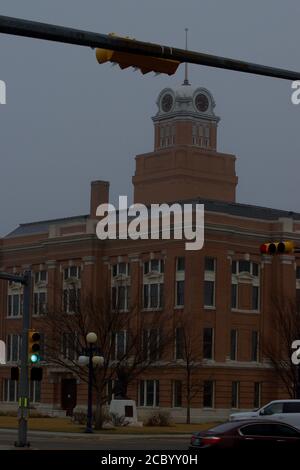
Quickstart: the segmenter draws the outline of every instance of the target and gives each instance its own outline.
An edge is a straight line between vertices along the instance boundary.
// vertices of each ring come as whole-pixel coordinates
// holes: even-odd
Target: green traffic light
[[[31,362],[34,363],[38,362],[39,358],[40,357],[36,354],[32,354],[30,357]]]

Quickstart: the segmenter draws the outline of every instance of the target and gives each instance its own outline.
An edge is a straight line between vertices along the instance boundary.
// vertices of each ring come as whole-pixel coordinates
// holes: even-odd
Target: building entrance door
[[[66,410],[66,415],[68,416],[72,415],[74,409],[76,405],[77,399],[77,388],[76,379],[62,379],[61,384],[61,408],[65,410]]]

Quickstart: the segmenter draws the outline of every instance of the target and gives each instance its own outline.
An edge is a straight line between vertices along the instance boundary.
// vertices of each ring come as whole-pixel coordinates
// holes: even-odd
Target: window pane
[[[151,260],[151,271],[159,271],[159,260]]]
[[[184,304],[184,281],[177,281],[176,284],[176,305],[179,306],[183,306]]]
[[[185,258],[183,257],[178,257],[177,260],[177,271],[184,271],[185,269]]]
[[[240,260],[239,263],[239,270],[240,274],[242,272],[249,272],[250,274],[250,262],[245,260]]]
[[[232,394],[231,407],[234,408],[238,408],[238,398],[239,386],[239,382],[232,382]]]
[[[253,401],[254,408],[259,408],[261,405],[260,401],[261,395],[261,384],[259,382],[255,382],[254,385],[254,403]]]
[[[175,354],[175,358],[178,359],[183,359],[184,357],[184,332],[183,328],[176,328],[175,337],[176,335]]]
[[[205,271],[213,271],[214,273],[215,269],[215,259],[213,258],[205,257]]]
[[[258,276],[259,271],[259,267],[257,263],[252,263],[252,273],[254,276]]]
[[[252,343],[251,360],[254,361],[258,361],[258,332],[256,331],[252,331]]]
[[[212,359],[213,357],[213,329],[211,328],[204,328],[203,333],[203,358],[206,359]]]
[[[140,406],[144,406],[145,404],[144,395],[145,381],[141,381],[140,384]]]
[[[237,331],[238,330],[235,329],[231,330],[231,335],[230,352],[230,359],[232,360],[236,360],[237,358]]]
[[[214,385],[213,381],[204,381],[203,388],[203,407],[208,408],[212,408],[213,406],[213,393]]]
[[[237,263],[236,261],[232,261],[232,274],[236,274],[237,270]]]
[[[300,279],[300,266],[297,266],[296,271],[296,279]]]
[[[148,308],[149,304],[149,287],[151,287],[147,284],[145,285],[144,286],[144,308]]]
[[[207,306],[214,306],[214,281],[204,281],[204,305]]]
[[[158,284],[151,284],[150,287],[150,307],[153,308],[158,308]]]
[[[259,310],[259,287],[257,286],[252,286],[252,309],[255,310]]]
[[[176,407],[181,407],[182,405],[182,382],[177,380],[176,379],[173,383],[173,406]]]
[[[152,380],[147,380],[146,383],[146,406],[153,406],[154,404],[154,381]]]
[[[236,284],[232,284],[231,287],[231,308],[237,308],[237,293],[238,285]]]

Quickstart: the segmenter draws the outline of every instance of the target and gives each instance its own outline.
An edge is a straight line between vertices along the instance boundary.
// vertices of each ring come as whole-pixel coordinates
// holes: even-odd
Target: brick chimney
[[[96,217],[96,213],[97,207],[101,204],[108,203],[109,201],[109,187],[110,183],[106,181],[96,180],[98,181],[92,181],[91,183],[91,187],[90,210],[90,214],[91,218],[95,218]]]

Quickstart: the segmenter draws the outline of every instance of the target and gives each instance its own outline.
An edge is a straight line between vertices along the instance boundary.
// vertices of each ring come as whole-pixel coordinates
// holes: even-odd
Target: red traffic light
[[[294,252],[295,247],[294,242],[290,241],[280,241],[282,242],[277,242],[265,243],[260,246],[260,253],[263,254],[268,254],[272,255],[277,254],[286,254]]]

